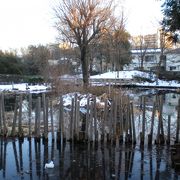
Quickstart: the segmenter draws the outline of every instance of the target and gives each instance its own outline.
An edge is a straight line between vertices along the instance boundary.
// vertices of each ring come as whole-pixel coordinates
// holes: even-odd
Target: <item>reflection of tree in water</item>
[[[123,150],[117,151],[119,149],[115,146],[114,146],[107,148],[108,147],[102,145],[95,147],[92,146],[94,145],[89,145],[89,149],[87,145],[80,145],[81,147],[77,146],[67,145],[67,147],[63,153],[61,151],[61,163],[60,170],[61,174],[60,174],[62,178],[71,178],[71,177],[79,179],[109,179],[118,177],[122,176],[122,172],[123,173],[125,174],[123,176],[127,179],[131,176],[133,168],[134,156],[134,151],[132,147],[131,147],[126,151]],[[67,157],[69,154],[70,151],[70,158],[68,159]],[[125,166],[122,169],[121,166]],[[124,158],[122,158],[122,153],[123,155]]]
[[[3,141],[0,142],[0,166],[2,173],[2,175],[0,170],[0,178],[8,178],[8,172],[6,172],[8,164],[6,164],[8,156],[5,155],[12,153],[15,159],[15,170],[17,174],[21,179],[25,178],[34,179],[38,178],[41,179],[47,179],[53,177],[57,177],[61,179],[131,179],[135,178],[144,179],[148,178],[151,179],[173,179],[173,175],[176,180],[176,175],[172,169],[170,163],[170,149],[163,146],[157,145],[155,147],[151,146],[147,148],[144,146],[119,145],[118,143],[114,145],[100,143],[95,145],[95,143],[81,144],[76,145],[72,143],[61,143],[57,150],[56,143],[53,141],[37,141],[33,139],[28,139],[27,143],[20,140],[12,141],[12,148],[6,148],[8,144]],[[53,160],[55,164],[55,169],[44,169],[44,165],[50,161]],[[26,151],[28,146],[28,153]]]
[[[35,139],[34,142],[35,154],[36,168],[36,173],[38,177],[41,177],[41,141]]]
[[[18,155],[16,146],[16,142],[14,141],[12,141],[13,149],[15,161],[17,173],[20,173],[20,167],[18,159]]]
[[[7,142],[2,139],[1,138],[0,145],[0,171],[3,170],[3,178],[6,178],[6,154],[7,146]]]
[[[20,162],[19,160],[20,164],[20,172],[23,177],[23,157],[22,144],[23,143],[22,140],[20,140],[18,141],[19,147],[19,156]]]
[[[48,164],[48,141],[44,140],[46,141],[43,141],[44,151],[43,165],[43,177],[45,180],[45,168],[44,167],[47,162]]]
[[[30,180],[34,179],[32,177],[32,140],[30,137],[28,140],[29,149],[28,147],[29,153],[28,151],[29,157],[29,168]]]
[[[141,166],[140,175],[140,179],[143,180],[144,178],[144,146],[142,146],[140,147],[141,155]]]

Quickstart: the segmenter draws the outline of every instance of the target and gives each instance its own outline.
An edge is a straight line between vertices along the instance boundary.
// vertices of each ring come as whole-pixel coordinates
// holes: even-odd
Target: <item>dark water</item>
[[[56,143],[56,141],[52,142],[50,137],[48,143],[43,143],[43,141],[38,142],[33,139],[29,140],[25,138],[23,142],[16,139],[7,139],[5,140],[1,139],[0,144],[0,179],[42,179],[62,179],[73,180],[98,179],[96,180],[105,179],[107,180],[112,179],[151,179],[160,179],[165,180],[176,179],[180,179],[180,177],[171,166],[171,161],[170,150],[168,146],[153,146],[150,148],[146,146],[142,147],[138,146],[133,146],[106,144],[99,143],[96,147],[94,144],[85,144],[73,145],[68,142],[65,144]],[[53,160],[55,167],[52,169],[44,169],[45,164]]]
[[[49,135],[49,143],[42,141],[38,142],[33,139],[29,140],[26,137],[23,142],[16,139],[0,139],[0,180],[28,179],[32,180],[41,179],[45,179],[86,180],[91,180],[130,179],[137,180],[142,179],[147,180],[145,179],[155,180],[153,179],[171,180],[180,179],[180,172],[176,172],[172,166],[170,147],[166,145],[162,146],[153,145],[150,149],[146,144],[143,148],[139,146],[139,133],[142,128],[142,105],[141,96],[135,96],[133,93],[133,101],[135,105],[135,114],[137,137],[138,142],[136,146],[132,146],[107,144],[102,144],[100,143],[96,146],[92,144],[81,145],[83,144],[73,145],[68,142],[65,144],[60,144],[55,141],[53,143]],[[164,94],[163,113],[163,118],[165,133],[166,136],[167,132],[168,116],[171,116],[171,141],[173,144],[176,131],[177,107],[178,100],[180,96],[173,93]],[[154,95],[150,95],[147,92],[146,99],[146,128],[145,137],[147,142],[147,136],[150,130],[152,109]],[[45,164],[53,160],[55,167],[52,169],[45,169]],[[154,137],[156,137],[158,123],[158,117],[155,121]],[[12,111],[14,109],[11,106],[14,102],[8,105]],[[24,114],[28,112],[23,111]],[[7,106],[5,102],[5,107]]]

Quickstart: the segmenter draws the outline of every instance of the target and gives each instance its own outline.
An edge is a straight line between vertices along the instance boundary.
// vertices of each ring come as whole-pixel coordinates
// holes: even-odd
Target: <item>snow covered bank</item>
[[[23,91],[30,92],[44,92],[51,89],[51,86],[49,85],[39,84],[41,85],[29,85],[26,83],[22,83],[20,84],[4,85],[0,85],[0,91],[10,91],[14,92],[18,91],[18,92],[20,91],[25,92]]]
[[[134,71],[119,71],[108,72],[98,75],[90,76],[90,84],[95,86],[100,85],[100,86],[109,85],[129,85],[142,87],[165,88],[180,88],[180,82],[176,81],[166,81],[157,79],[155,74],[151,73],[143,72],[134,70]],[[35,93],[44,92],[51,90],[51,85],[39,84],[41,85],[28,85],[27,83],[23,83],[21,84],[1,85],[0,86],[0,93],[1,91],[20,92],[18,91],[27,92],[31,92]],[[69,75],[65,75],[60,77],[61,80],[65,80],[69,84],[73,82],[77,84],[81,84],[82,82],[82,75],[71,76]],[[139,80],[143,79],[143,81]]]
[[[115,71],[111,72],[107,72],[99,75],[95,75],[90,77],[90,81],[92,84],[93,85],[106,85],[108,82],[108,84],[117,85],[130,85],[150,87],[155,87],[174,88],[180,88],[180,83],[176,81],[168,81],[157,79],[155,74],[151,73],[144,72],[138,71],[122,71],[116,72],[118,71]],[[142,82],[138,81],[137,82],[137,78],[145,79]]]
[[[134,70],[135,71],[116,71],[108,72],[98,75],[91,76],[90,79],[132,79],[137,76],[147,78],[154,79],[155,77],[155,75],[153,74],[148,73]]]

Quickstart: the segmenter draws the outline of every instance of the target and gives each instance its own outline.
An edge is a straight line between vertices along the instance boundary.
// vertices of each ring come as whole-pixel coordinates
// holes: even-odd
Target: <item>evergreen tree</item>
[[[164,4],[162,5],[164,18],[163,19],[162,24],[165,31],[169,31],[173,33],[173,38],[174,42],[177,42],[178,40],[178,36],[180,29],[180,1],[178,0],[165,0]]]

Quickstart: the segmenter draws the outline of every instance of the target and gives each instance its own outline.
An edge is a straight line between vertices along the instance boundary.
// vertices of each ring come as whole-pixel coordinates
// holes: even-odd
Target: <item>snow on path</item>
[[[98,75],[91,76],[90,79],[133,79],[134,76],[138,76],[143,77],[150,78],[150,73],[143,72],[139,71],[135,71],[135,70],[133,71],[121,71],[117,72],[119,71],[108,72]],[[153,78],[155,77],[153,74]]]
[[[31,91],[29,92],[34,91],[46,91],[50,89],[50,86],[45,85],[41,84],[43,85],[29,85],[26,83],[22,83],[20,84],[4,85],[0,85],[0,91]]]

